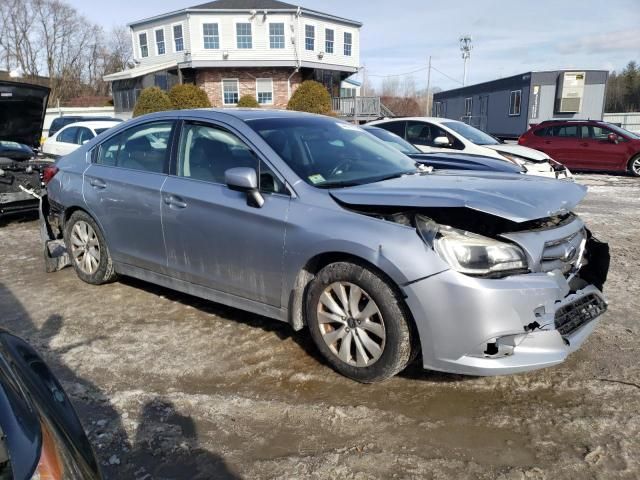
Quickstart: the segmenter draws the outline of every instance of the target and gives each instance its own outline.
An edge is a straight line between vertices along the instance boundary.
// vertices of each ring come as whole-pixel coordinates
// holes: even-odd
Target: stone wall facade
[[[265,108],[272,108],[285,109],[289,100],[288,93],[288,78],[294,71],[290,68],[205,68],[196,70],[196,85],[204,89],[208,96],[213,107],[224,107],[223,101],[222,84],[222,79],[238,79],[239,89],[239,97],[249,94],[256,98],[256,78],[271,78],[273,85],[273,105],[261,105]],[[290,79],[292,94],[302,81],[302,74],[298,71]]]

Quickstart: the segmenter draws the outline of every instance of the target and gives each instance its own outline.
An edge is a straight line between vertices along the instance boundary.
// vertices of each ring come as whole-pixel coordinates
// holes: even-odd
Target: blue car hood
[[[488,172],[449,172],[443,171],[432,174],[406,175],[402,177],[364,185],[331,190],[330,194],[342,204],[358,206],[388,206],[442,208],[464,207],[500,217],[519,223],[569,212],[583,199],[587,191],[586,187],[573,183],[524,175]]]

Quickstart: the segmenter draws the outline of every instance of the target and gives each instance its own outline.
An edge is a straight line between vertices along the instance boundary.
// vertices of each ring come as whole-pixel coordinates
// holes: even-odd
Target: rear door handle
[[[164,203],[168,205],[171,208],[186,208],[187,204],[184,200],[177,196],[173,195],[165,195],[164,198]]]
[[[98,189],[102,189],[106,188],[106,183],[103,181],[99,179],[94,178],[90,180],[90,185],[95,188]]]

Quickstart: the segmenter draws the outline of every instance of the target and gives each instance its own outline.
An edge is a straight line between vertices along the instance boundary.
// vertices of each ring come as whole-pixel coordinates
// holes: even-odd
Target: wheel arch
[[[342,262],[347,262],[362,266],[372,271],[380,276],[395,291],[402,303],[412,329],[418,339],[418,331],[414,320],[411,311],[405,301],[406,296],[398,284],[390,275],[377,265],[363,257],[354,254],[341,251],[329,251],[317,254],[308,260],[304,266],[299,271],[295,279],[293,287],[289,293],[288,308],[289,313],[288,318],[289,322],[296,331],[301,330],[307,324],[304,309],[304,300],[309,286],[312,281],[320,270],[331,263]]]

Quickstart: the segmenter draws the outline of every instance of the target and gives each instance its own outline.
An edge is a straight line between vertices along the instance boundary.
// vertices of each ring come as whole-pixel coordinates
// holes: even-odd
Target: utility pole
[[[428,66],[427,83],[427,87],[426,92],[427,96],[426,107],[427,105],[426,111],[427,109],[426,116],[428,117],[432,116],[432,103],[431,99],[432,99],[430,91],[430,87],[431,67],[431,56],[429,56],[428,59]]]
[[[464,63],[463,80],[463,86],[465,86],[467,81],[468,64],[470,57],[470,53],[472,49],[472,37],[469,35],[464,35],[459,38],[460,48],[462,55]]]

